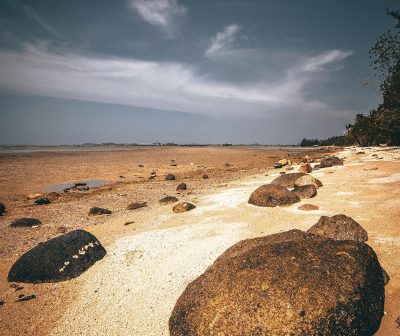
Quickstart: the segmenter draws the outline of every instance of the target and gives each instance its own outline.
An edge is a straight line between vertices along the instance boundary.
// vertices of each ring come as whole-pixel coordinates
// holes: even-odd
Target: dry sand
[[[22,316],[0,307],[0,320],[15,319],[15,331],[18,331],[18,323],[29,323],[31,334],[70,335],[168,335],[168,318],[177,299],[187,284],[203,272],[226,249],[239,240],[288,230],[294,228],[305,230],[317,222],[321,215],[345,214],[355,219],[369,232],[369,244],[374,248],[382,265],[392,278],[386,288],[385,315],[377,335],[398,335],[400,330],[395,322],[400,313],[400,262],[398,258],[400,250],[400,228],[399,224],[400,206],[400,183],[397,177],[400,171],[400,150],[371,149],[364,149],[365,154],[356,154],[355,149],[344,150],[339,155],[346,158],[344,166],[321,169],[311,173],[324,183],[317,196],[288,207],[274,208],[255,207],[247,203],[250,193],[259,186],[269,182],[279,175],[279,170],[248,175],[217,183],[213,180],[209,182],[210,187],[199,185],[203,191],[195,194],[186,193],[178,197],[193,202],[197,207],[192,211],[181,214],[174,214],[169,206],[153,206],[129,214],[121,207],[126,198],[116,199],[114,204],[120,204],[113,215],[94,222],[89,228],[105,245],[108,255],[78,278],[59,284],[37,285],[23,285],[39,294],[38,299],[22,303],[33,312],[31,305],[54,304],[54,312],[42,329],[36,325],[44,319],[39,312],[37,317],[29,315],[32,320],[27,322]],[[303,211],[296,209],[305,202],[320,206],[318,211]],[[124,226],[126,220],[135,220],[133,224]],[[126,185],[124,190],[129,193],[130,185]],[[7,295],[11,297],[14,293],[10,290]],[[8,264],[16,258],[9,257]]]

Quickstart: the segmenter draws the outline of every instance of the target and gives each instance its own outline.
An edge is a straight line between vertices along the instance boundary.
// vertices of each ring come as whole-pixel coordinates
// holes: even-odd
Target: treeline
[[[308,139],[304,138],[300,143],[299,145],[303,147],[316,146],[346,146],[350,145],[350,143],[347,138],[346,136],[334,136],[324,140],[314,139]]]
[[[400,10],[395,11],[388,11],[388,15],[392,16],[396,20],[395,31],[388,31],[380,37],[370,51],[371,64],[381,82],[379,89],[383,99],[383,103],[373,110],[367,115],[357,114],[353,123],[346,126],[346,137],[351,144],[355,144],[363,146],[384,144],[395,145],[400,145]]]

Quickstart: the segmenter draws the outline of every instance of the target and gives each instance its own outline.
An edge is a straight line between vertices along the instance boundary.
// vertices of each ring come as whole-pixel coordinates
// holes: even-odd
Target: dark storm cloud
[[[140,114],[141,129],[146,128],[146,137],[159,138],[160,129],[154,126],[153,118],[161,112],[170,118],[165,127],[173,132],[172,124],[182,122],[181,112],[193,120],[213,120],[218,127],[211,127],[207,134],[196,132],[196,122],[185,124],[189,131],[183,134],[170,135],[172,141],[190,142],[197,133],[196,142],[222,142],[228,138],[233,142],[294,143],[304,136],[329,136],[342,132],[344,126],[357,113],[366,112],[378,102],[378,96],[357,84],[360,79],[370,76],[368,50],[380,33],[390,26],[390,20],[385,17],[385,7],[394,7],[394,1],[346,1],[324,2],[313,0],[287,2],[275,1],[193,1],[159,0],[79,1],[57,2],[44,1],[2,1],[0,18],[0,88],[3,92],[0,105],[15,126],[14,132],[2,134],[1,143],[38,142],[32,134],[41,132],[40,119],[58,109],[65,120],[79,122],[80,116],[92,109],[94,114],[102,103],[108,112],[85,129],[86,135],[74,134],[62,141],[46,127],[48,143],[73,142],[91,136],[97,138],[98,129],[113,124],[116,117],[134,120],[123,113],[129,110],[132,116]],[[38,116],[30,139],[21,140],[23,115]],[[43,112],[31,111],[28,102],[33,99],[43,101]],[[113,137],[111,128],[101,140],[106,141]],[[135,141],[140,142],[144,135],[137,131]],[[67,106],[69,99],[75,108],[73,114]],[[118,138],[129,138],[130,134],[118,134]],[[47,97],[53,97],[51,105]]]

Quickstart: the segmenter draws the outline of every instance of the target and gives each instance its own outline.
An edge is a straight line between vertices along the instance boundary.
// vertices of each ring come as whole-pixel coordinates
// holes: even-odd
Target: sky
[[[42,0],[0,0],[0,144],[19,144],[50,145],[112,142],[123,143],[173,142],[177,143],[296,144],[303,138],[324,138],[342,134],[357,113],[365,114],[382,101],[376,92],[359,84],[364,79],[376,82],[367,53],[379,36],[395,24],[386,14],[386,9],[400,9],[398,0],[135,0],[72,0],[64,1]]]

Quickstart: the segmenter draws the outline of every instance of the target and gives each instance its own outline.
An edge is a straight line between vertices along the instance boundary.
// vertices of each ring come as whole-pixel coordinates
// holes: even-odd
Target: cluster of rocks
[[[301,199],[314,197],[317,193],[318,188],[322,187],[322,182],[310,175],[300,172],[290,173],[281,175],[271,182],[270,184],[264,185],[256,189],[250,196],[248,203],[258,206],[267,207],[272,207],[290,205],[301,201]]]
[[[86,182],[75,182],[73,186],[63,189],[64,192],[68,192],[75,191],[81,192],[88,191],[90,189]]]
[[[378,329],[384,313],[384,293],[385,275],[372,248],[365,244],[367,237],[365,230],[352,219],[343,215],[322,218],[306,232],[295,230],[242,241],[236,244],[223,253],[205,272],[186,287],[176,303],[169,320],[170,336],[213,335],[325,335],[329,336],[344,335],[365,335],[372,336]],[[346,230],[338,230],[343,224]]]

